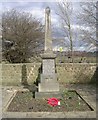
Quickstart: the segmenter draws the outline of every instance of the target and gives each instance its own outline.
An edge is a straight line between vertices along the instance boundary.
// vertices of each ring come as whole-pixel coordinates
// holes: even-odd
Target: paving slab
[[[91,111],[83,112],[78,112],[72,111],[74,112],[7,112],[3,114],[3,118],[96,118],[96,116],[95,112],[89,112]]]

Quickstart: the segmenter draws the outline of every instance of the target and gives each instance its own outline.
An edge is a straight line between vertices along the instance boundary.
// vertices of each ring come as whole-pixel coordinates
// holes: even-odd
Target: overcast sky
[[[56,9],[57,2],[53,2],[53,0],[52,0],[49,2],[33,2],[28,0],[28,2],[26,2],[26,0],[25,1],[24,3],[24,0],[17,0],[17,3],[16,1],[10,2],[12,0],[4,0],[8,2],[4,2],[0,3],[0,11],[4,11],[8,10],[7,11],[13,8],[15,9],[19,9],[18,10],[27,12],[31,13],[34,17],[39,18],[41,18],[39,19],[43,21],[42,22],[44,25],[45,15],[45,9],[48,5],[51,9],[51,21],[53,27],[54,25],[55,31],[58,27],[59,28],[60,24],[60,22],[56,13],[57,7]],[[74,12],[73,12],[74,14],[73,15],[74,17],[73,24],[72,26],[74,30],[80,29],[79,28],[79,27],[76,23],[76,17],[75,19],[76,13],[77,15],[80,10],[79,3],[80,2],[72,2],[73,4],[73,8]],[[56,37],[63,37],[59,35],[59,34],[55,34],[58,36]],[[77,48],[78,49],[83,50],[83,47],[79,48],[81,47]],[[82,0],[78,0],[76,1],[80,1]],[[77,45],[76,45],[77,47],[79,46]],[[72,0],[74,1],[76,0]],[[61,29],[57,29],[59,30]],[[75,45],[75,42],[74,43]]]
[[[20,1],[16,2],[3,2],[2,5],[2,9],[0,10],[4,11],[8,10],[7,11],[13,8],[15,9],[19,9],[18,10],[27,12],[31,13],[34,17],[39,18],[42,20],[42,21],[44,25],[45,16],[45,12],[44,12],[46,7],[49,6],[51,9],[51,20],[52,26],[53,24],[56,28],[57,27],[59,26],[59,22],[58,17],[56,13],[57,10],[56,5],[57,7],[57,2],[27,2]],[[77,2],[75,3],[73,3],[73,8],[74,12],[72,13],[75,13],[75,15],[78,11],[78,5],[79,3]],[[75,16],[74,14],[72,15]],[[74,20],[75,22],[75,19]]]
[[[49,6],[51,9],[51,17],[52,21],[51,19],[52,23],[53,24],[54,24],[58,22],[57,15],[56,16],[54,9],[55,11],[55,8],[56,2],[25,2],[19,1],[21,2],[6,2],[2,3],[2,5],[3,11],[12,9],[13,8],[23,11],[30,12],[33,16],[37,18],[41,18],[43,21],[44,23],[44,16],[45,18],[44,11],[46,6]]]

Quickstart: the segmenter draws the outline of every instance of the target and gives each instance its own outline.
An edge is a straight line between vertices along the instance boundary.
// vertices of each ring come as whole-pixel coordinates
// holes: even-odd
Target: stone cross
[[[45,52],[53,51],[52,50],[52,44],[51,31],[51,22],[50,9],[49,7],[46,7],[45,12]]]

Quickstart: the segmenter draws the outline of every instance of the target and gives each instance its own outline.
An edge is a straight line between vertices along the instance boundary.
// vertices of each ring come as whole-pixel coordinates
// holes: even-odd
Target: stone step
[[[46,82],[44,83],[39,83],[38,88],[39,92],[50,92],[59,91],[59,83],[57,82],[52,83],[54,82],[50,83],[52,82]]]
[[[62,97],[60,93],[58,92],[35,92],[35,97],[36,99],[49,98],[55,97],[56,98],[61,98]]]

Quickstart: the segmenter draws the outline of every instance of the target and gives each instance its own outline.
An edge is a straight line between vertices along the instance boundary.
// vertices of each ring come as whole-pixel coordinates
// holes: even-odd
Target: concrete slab
[[[96,116],[95,112],[92,112],[89,111],[85,112],[7,112],[3,114],[3,118],[96,118]]]

